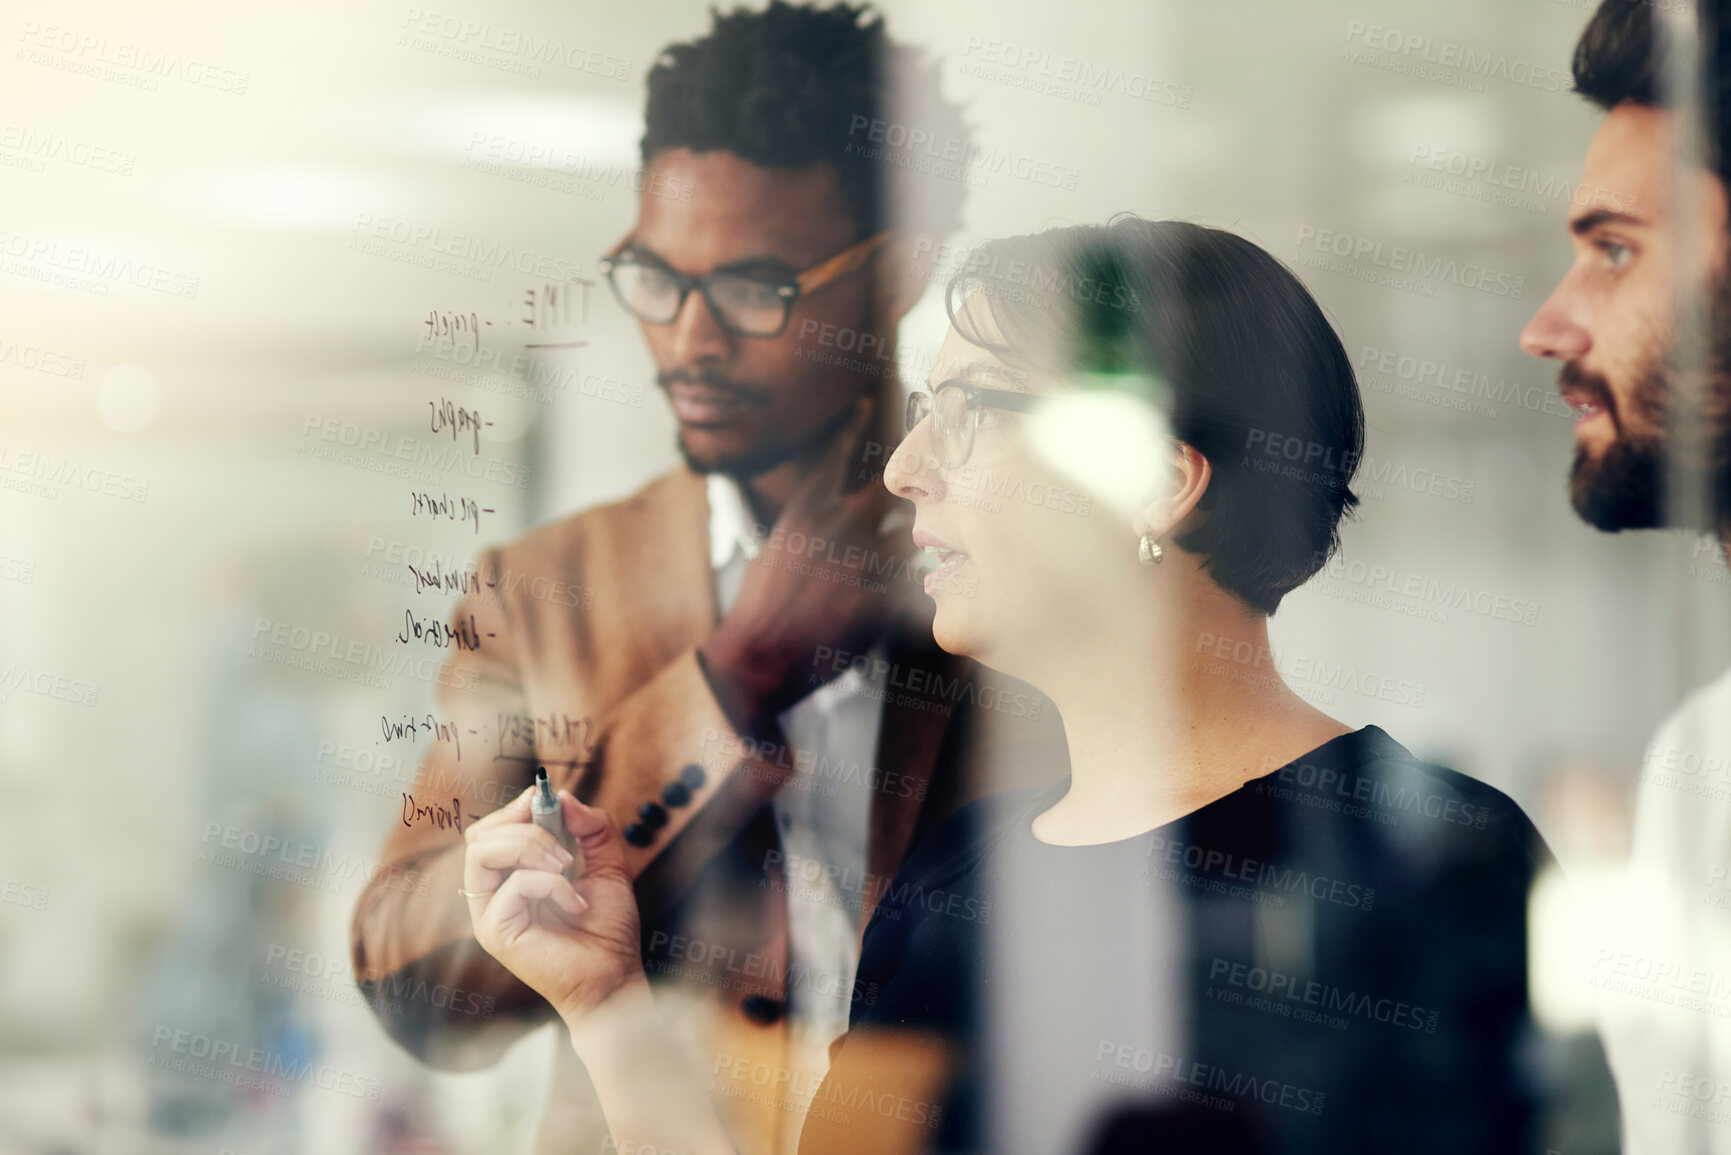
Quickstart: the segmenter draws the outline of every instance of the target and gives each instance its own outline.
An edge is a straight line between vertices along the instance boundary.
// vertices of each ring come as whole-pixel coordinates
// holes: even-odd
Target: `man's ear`
[[[900,232],[893,232],[883,245],[873,262],[874,278],[874,310],[887,326],[896,325],[919,300],[927,288],[936,247],[931,240]]]
[[[1132,528],[1137,535],[1152,533],[1157,539],[1165,537],[1194,515],[1211,481],[1212,471],[1209,461],[1194,447],[1184,442],[1175,442],[1168,483],[1170,487],[1165,494],[1137,512]]]

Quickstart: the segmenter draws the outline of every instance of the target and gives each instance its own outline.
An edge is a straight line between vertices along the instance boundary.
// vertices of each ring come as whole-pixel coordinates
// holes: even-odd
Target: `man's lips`
[[[1572,390],[1564,390],[1562,396],[1565,403],[1575,414],[1576,424],[1579,426],[1602,414],[1606,414],[1607,410],[1597,398],[1584,391]]]
[[[1562,400],[1575,414],[1577,430],[1600,415],[1615,423],[1615,405],[1607,381],[1598,373],[1589,371],[1577,362],[1571,361],[1564,365],[1558,375],[1557,387]]]
[[[666,386],[676,418],[684,426],[714,426],[732,424],[752,406],[741,394],[715,390],[704,385],[676,382]]]

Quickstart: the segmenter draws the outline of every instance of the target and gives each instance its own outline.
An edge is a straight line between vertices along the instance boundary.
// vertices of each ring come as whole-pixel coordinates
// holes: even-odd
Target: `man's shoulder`
[[[643,535],[665,533],[670,525],[686,519],[701,525],[707,509],[704,480],[687,469],[678,468],[658,476],[627,497],[580,510],[536,528],[496,551],[504,569],[533,570],[551,564],[564,568],[574,564],[593,549],[607,549],[625,542],[645,540]]]
[[[1731,754],[1731,667],[1715,680],[1693,691],[1658,727],[1648,757],[1673,749],[1689,750],[1699,757],[1718,756],[1722,759]]]

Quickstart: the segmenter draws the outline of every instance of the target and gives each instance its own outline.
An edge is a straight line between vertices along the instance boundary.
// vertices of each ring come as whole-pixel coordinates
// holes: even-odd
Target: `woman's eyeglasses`
[[[971,454],[982,412],[989,410],[1031,411],[1041,399],[1038,395],[980,387],[959,378],[941,382],[931,394],[914,391],[907,400],[906,427],[908,433],[929,415],[933,420],[933,441],[938,459],[945,468],[961,468]]]
[[[754,276],[740,273],[720,272],[699,276],[680,274],[654,259],[631,249],[629,236],[598,262],[621,306],[647,323],[666,324],[676,319],[691,291],[698,290],[720,327],[738,336],[773,337],[782,334],[799,297],[862,267],[890,235],[886,231],[856,243],[793,278]]]

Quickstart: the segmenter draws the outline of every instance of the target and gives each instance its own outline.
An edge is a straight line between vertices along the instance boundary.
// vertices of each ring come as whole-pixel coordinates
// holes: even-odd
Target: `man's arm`
[[[625,847],[634,878],[660,857],[652,895],[643,896],[651,919],[675,899],[791,772],[791,759],[777,751],[756,757],[718,705],[692,649],[686,649],[594,720],[581,717],[586,701],[537,718],[524,694],[523,653],[551,638],[576,637],[578,645],[627,646],[596,635],[597,621],[561,602],[513,596],[497,553],[489,553],[475,569],[492,586],[460,603],[453,621],[475,647],[456,650],[440,673],[438,718],[423,718],[430,742],[410,794],[420,803],[458,804],[465,826],[508,802],[531,784],[535,765],[546,765],[555,782],[610,813],[621,828],[638,821],[645,802],[654,802],[666,817],[639,846]],[[461,897],[462,832],[425,821],[397,821],[385,844],[379,870],[360,895],[352,926],[352,958],[362,990],[392,1037],[423,1060],[441,1068],[468,1069],[488,1065],[522,1034],[552,1017],[552,1009],[477,946]],[[693,763],[703,769],[700,784],[690,772],[670,799],[664,792]]]

